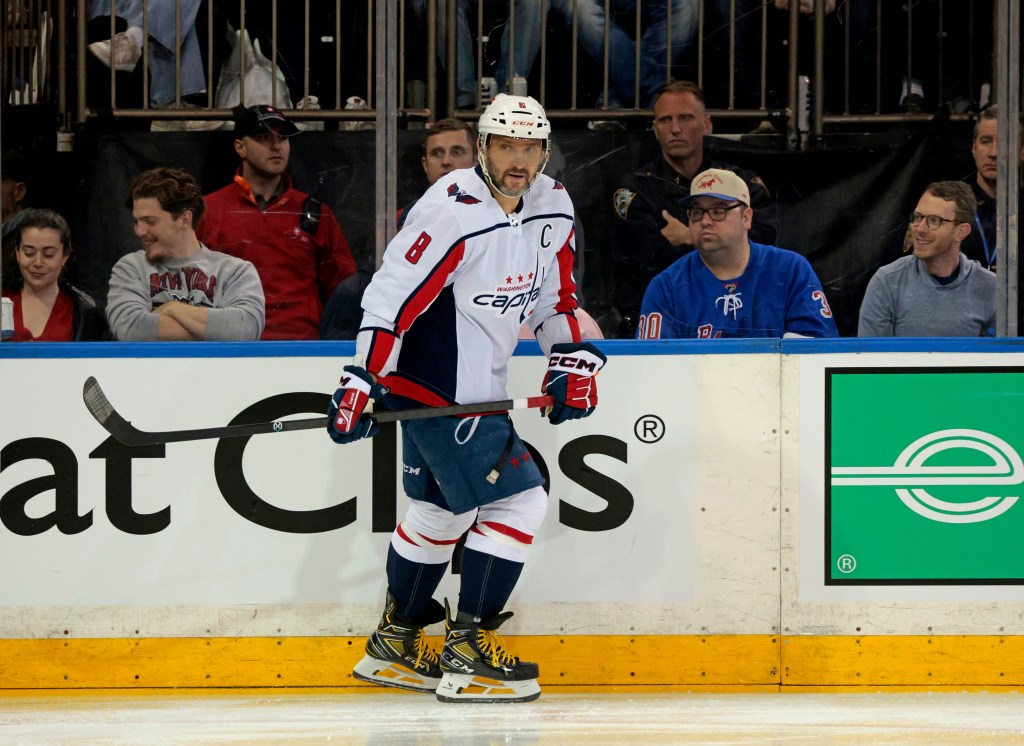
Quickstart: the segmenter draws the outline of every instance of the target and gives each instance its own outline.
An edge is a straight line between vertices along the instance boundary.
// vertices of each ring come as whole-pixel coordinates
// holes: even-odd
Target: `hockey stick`
[[[85,380],[83,392],[84,402],[91,415],[112,435],[123,444],[133,446],[244,436],[323,428],[327,428],[328,420],[326,416],[310,418],[187,430],[152,432],[139,430],[121,416],[112,406],[95,378],[91,376]],[[467,404],[393,411],[367,412],[378,422],[389,422],[455,415],[459,416],[503,412],[521,409],[547,407],[553,405],[553,396],[539,396],[527,398]]]

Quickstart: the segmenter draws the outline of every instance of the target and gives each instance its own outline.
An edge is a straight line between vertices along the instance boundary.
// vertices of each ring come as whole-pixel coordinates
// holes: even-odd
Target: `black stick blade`
[[[119,415],[110,403],[95,377],[90,376],[86,379],[83,390],[83,397],[86,407],[92,416],[112,435],[119,441],[127,445],[147,445],[160,442],[160,440],[148,440],[144,438],[140,441],[138,436],[145,435],[134,428],[129,422]]]

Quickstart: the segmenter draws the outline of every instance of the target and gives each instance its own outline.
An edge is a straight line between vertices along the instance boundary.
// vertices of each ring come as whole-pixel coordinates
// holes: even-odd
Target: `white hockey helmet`
[[[534,98],[527,96],[518,96],[499,93],[484,110],[479,120],[478,131],[481,135],[495,134],[518,138],[548,140],[551,128],[543,108]]]
[[[492,135],[497,135],[523,139],[535,139],[544,140],[544,154],[537,173],[543,173],[550,157],[551,145],[550,136],[551,126],[543,108],[533,97],[499,93],[484,110],[478,124],[479,139],[478,148],[478,160],[487,182],[500,193],[504,194],[499,185],[494,182],[489,171],[486,159],[487,146]],[[526,190],[532,186],[532,181]]]

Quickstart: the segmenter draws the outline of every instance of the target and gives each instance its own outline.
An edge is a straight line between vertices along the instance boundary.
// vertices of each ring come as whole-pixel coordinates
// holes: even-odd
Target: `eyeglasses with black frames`
[[[930,230],[937,230],[944,223],[952,223],[957,224],[963,221],[946,219],[935,215],[925,215],[914,211],[910,216],[909,221],[911,226],[918,226],[923,220]]]
[[[724,221],[729,211],[739,207],[745,207],[744,203],[740,202],[726,207],[717,206],[708,208],[694,207],[687,208],[685,212],[690,222],[698,222],[702,220],[705,213],[709,214],[713,221],[718,222]]]

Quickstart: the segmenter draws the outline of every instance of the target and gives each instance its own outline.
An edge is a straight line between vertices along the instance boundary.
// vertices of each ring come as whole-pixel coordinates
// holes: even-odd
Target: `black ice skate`
[[[432,599],[426,610],[416,620],[408,619],[397,614],[395,598],[388,592],[383,615],[376,630],[370,637],[365,646],[366,654],[353,669],[353,676],[358,679],[380,685],[422,692],[434,692],[441,680],[442,674],[438,664],[438,654],[426,643],[424,627],[444,619],[444,611],[439,603]]]
[[[463,623],[452,621],[447,601],[445,608],[447,634],[440,664],[443,677],[436,691],[437,697],[441,702],[525,702],[537,699],[541,692],[538,682],[539,669],[536,663],[523,662],[503,650],[501,637],[496,631],[513,613],[507,612],[473,623]]]

